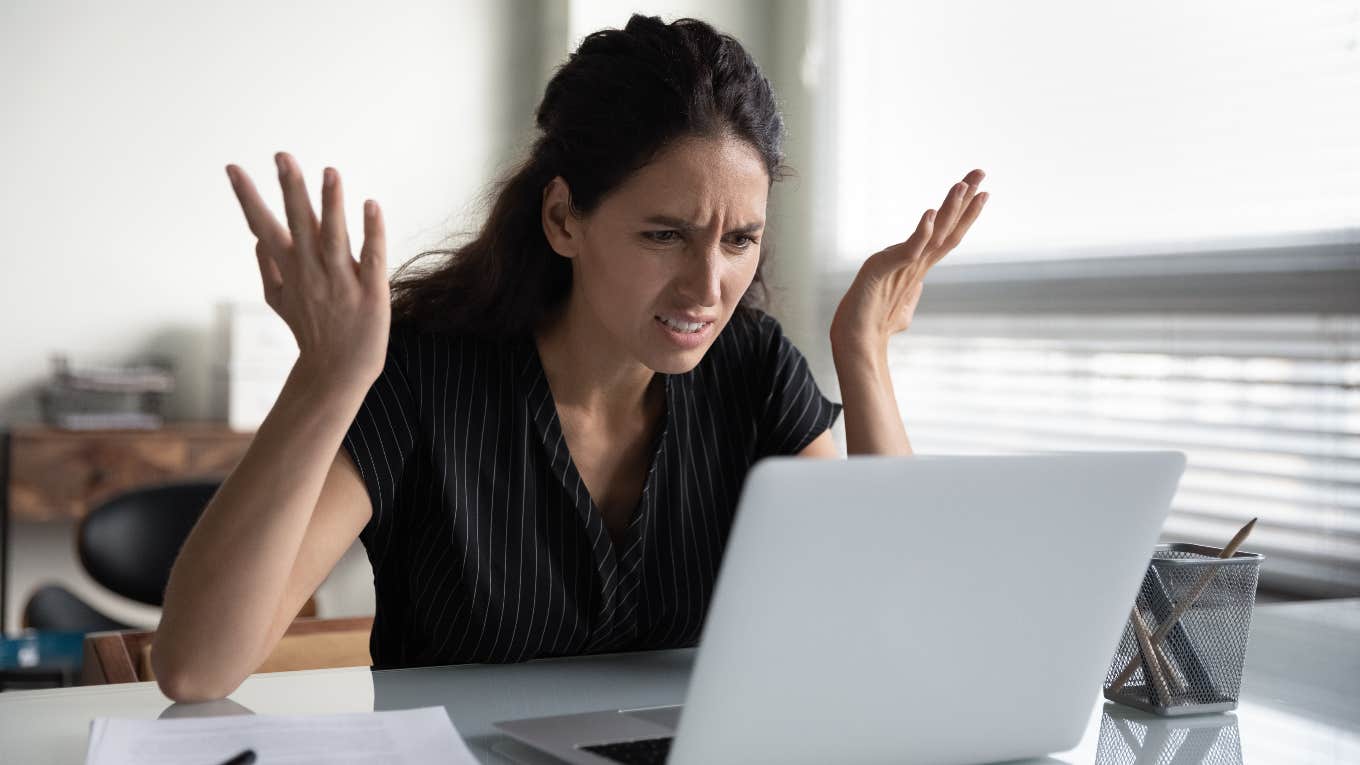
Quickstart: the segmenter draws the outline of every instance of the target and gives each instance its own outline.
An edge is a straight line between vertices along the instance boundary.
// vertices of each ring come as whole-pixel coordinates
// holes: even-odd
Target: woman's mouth
[[[688,333],[698,332],[711,322],[690,322],[663,316],[655,317],[670,328],[679,332]]]
[[[706,340],[714,325],[713,321],[704,321],[696,322],[670,316],[656,315],[654,320],[665,336],[675,344],[687,349],[691,349],[700,345]]]

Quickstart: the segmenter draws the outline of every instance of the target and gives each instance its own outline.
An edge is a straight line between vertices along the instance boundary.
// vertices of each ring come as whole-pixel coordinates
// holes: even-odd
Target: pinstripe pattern
[[[761,457],[798,452],[833,423],[842,408],[822,397],[803,358],[771,316],[734,316],[697,367],[684,375],[664,375],[666,406],[639,503],[622,542],[614,544],[571,459],[533,340],[502,343],[393,326],[384,370],[369,391],[342,443],[358,467],[373,504],[373,517],[359,535],[373,565],[377,606],[370,646],[375,668],[478,662],[510,662],[545,656],[694,645],[700,633],[746,471]]]

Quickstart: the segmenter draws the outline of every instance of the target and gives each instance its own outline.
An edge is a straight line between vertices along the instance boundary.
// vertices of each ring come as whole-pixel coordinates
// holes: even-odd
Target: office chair
[[[93,580],[117,594],[148,605],[161,606],[171,568],[181,546],[220,484],[221,480],[203,480],[138,488],[108,499],[83,518],[77,527],[77,550],[80,561]],[[40,630],[80,632],[127,629],[131,627],[98,611],[61,585],[45,585],[32,595],[23,611],[26,626]]]

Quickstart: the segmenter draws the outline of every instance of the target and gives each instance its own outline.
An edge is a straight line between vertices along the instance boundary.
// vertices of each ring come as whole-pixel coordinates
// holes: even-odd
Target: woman
[[[383,220],[375,202],[366,202],[360,260],[351,258],[338,173],[327,167],[318,224],[298,166],[286,153],[277,155],[289,226],[276,222],[240,168],[227,170],[253,234],[266,298],[293,330],[301,352],[278,399],[243,458],[205,510],[172,572],[151,659],[162,691],[180,701],[228,695],[267,656],[300,608],[357,536],[373,562],[377,606],[370,648],[375,667],[519,660],[554,655],[692,645],[698,637],[743,477],[755,460],[771,455],[837,456],[828,430],[841,410],[817,390],[803,358],[758,305],[767,192],[780,173],[782,124],[768,83],[738,43],[701,22],[633,16],[625,28],[591,34],[551,79],[536,116],[542,133],[529,157],[503,185],[480,235],[432,270],[397,274],[388,288]],[[949,192],[938,214],[926,211],[909,239],[869,257],[839,307],[830,329],[851,454],[910,454],[885,364],[888,337],[908,327],[926,270],[959,242],[987,199],[975,170]]]

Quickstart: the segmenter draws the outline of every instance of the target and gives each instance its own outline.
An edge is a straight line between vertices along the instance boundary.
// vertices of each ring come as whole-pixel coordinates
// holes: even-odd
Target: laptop
[[[858,457],[842,460],[775,458],[760,461],[747,476],[694,661],[684,705],[603,711],[496,722],[498,728],[522,743],[569,763],[667,762],[673,765],[732,763],[974,763],[1039,756],[1075,747],[1086,726],[1186,462],[1181,452],[1145,451],[950,456]]]

